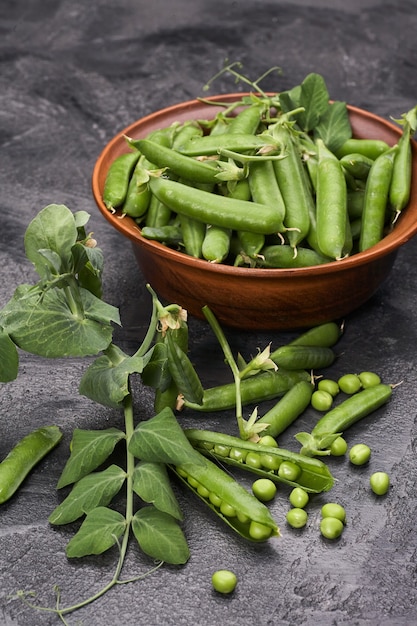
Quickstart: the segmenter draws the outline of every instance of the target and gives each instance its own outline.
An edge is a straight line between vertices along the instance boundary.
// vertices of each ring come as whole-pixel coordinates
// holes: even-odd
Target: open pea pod
[[[276,482],[284,483],[292,487],[301,487],[306,491],[312,493],[318,493],[330,490],[334,483],[334,479],[327,465],[320,460],[289,451],[279,447],[272,447],[261,444],[243,440],[237,437],[217,432],[197,429],[185,429],[184,432],[194,448],[209,457],[254,473],[262,477],[268,478]]]
[[[236,532],[245,539],[256,542],[265,541],[271,537],[280,535],[279,530],[268,508],[254,496],[250,493],[231,476],[217,465],[203,456],[204,462],[200,464],[186,463],[179,466],[170,467],[188,487],[227,524]]]

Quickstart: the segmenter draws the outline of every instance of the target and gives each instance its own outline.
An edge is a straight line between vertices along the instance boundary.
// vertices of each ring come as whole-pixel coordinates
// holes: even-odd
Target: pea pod
[[[292,386],[301,380],[311,380],[309,375],[305,370],[291,371],[281,368],[276,371],[268,371],[257,374],[241,380],[240,386],[242,405],[245,405],[262,401],[276,398],[288,391]],[[236,391],[234,383],[229,383],[210,388],[204,389],[202,401],[200,404],[195,403],[184,400],[184,406],[188,408],[203,412],[220,411],[234,408],[236,403]]]
[[[213,156],[219,153],[220,148],[241,153],[252,152],[261,148],[268,144],[268,140],[263,139],[258,135],[248,133],[240,134],[230,133],[226,132],[220,136],[216,135],[207,135],[200,138],[194,138],[181,148],[181,153],[189,157],[204,156]]]
[[[20,440],[0,464],[0,505],[12,497],[27,476],[36,464],[54,448],[60,441],[62,437],[62,433],[58,426],[53,425],[39,428],[33,431]]]
[[[200,464],[187,463],[172,468],[188,487],[206,503],[214,512],[236,532],[246,539],[253,541],[263,541],[273,536],[279,536],[279,530],[270,513],[268,508],[236,481],[233,477],[207,458],[203,457],[204,461]]]
[[[294,249],[292,246],[283,244],[273,244],[261,248],[258,265],[262,267],[273,268],[295,268],[310,267],[331,262],[334,260],[312,249],[298,246],[296,255],[294,255]]]
[[[209,224],[220,226],[234,230],[246,230],[266,234],[271,234],[278,231],[281,227],[281,223],[275,212],[273,207],[245,201],[234,198],[224,197],[200,189],[194,188],[160,177],[153,177],[150,182],[151,190],[160,200],[178,214],[184,214]]]
[[[202,254],[203,258],[212,263],[220,263],[225,260],[229,253],[230,248],[231,234],[232,234],[230,229],[213,225],[208,225],[206,231],[202,244]]]
[[[269,435],[275,438],[283,432],[294,422],[296,418],[300,416],[310,403],[314,387],[312,383],[302,380],[297,383],[283,395],[275,405],[256,422],[258,424],[266,424],[266,429],[260,432],[262,436]]]
[[[140,157],[140,153],[136,150],[121,155],[112,162],[107,173],[104,185],[103,196],[104,203],[109,210],[114,210],[121,206],[124,202],[127,195],[130,179],[133,171]]]
[[[276,363],[280,369],[282,367],[288,370],[315,369],[328,367],[335,361],[335,354],[331,347],[317,346],[313,346],[292,344],[282,346],[273,351],[270,355],[270,359]]]
[[[295,438],[302,444],[301,453],[309,456],[330,454],[330,447],[333,441],[343,433],[348,428],[362,418],[367,416],[389,401],[392,395],[392,386],[381,383],[370,387],[366,388],[350,396],[345,400],[325,414],[316,424],[310,433],[298,433]]]
[[[390,188],[390,203],[395,214],[393,219],[396,220],[399,214],[407,206],[410,196],[412,172],[412,155],[411,138],[416,129],[417,123],[416,117],[417,115],[417,105],[404,116],[404,126],[402,134],[398,142],[398,150],[394,160],[392,176]]]
[[[304,332],[289,343],[289,345],[319,346],[326,347],[331,347],[335,345],[341,336],[344,328],[334,322],[328,322],[316,326]]]
[[[387,151],[390,147],[385,141],[376,139],[356,138],[349,138],[336,152],[336,154],[339,159],[347,155],[354,153],[358,153],[374,160],[383,153]]]
[[[345,155],[340,159],[340,163],[344,169],[353,177],[359,179],[366,179],[369,173],[369,171],[373,163],[373,159],[370,158],[358,153],[351,154]]]
[[[313,493],[328,491],[334,485],[334,479],[327,465],[318,459],[313,459],[300,454],[289,451],[279,447],[273,447],[249,441],[245,441],[237,437],[217,432],[195,429],[185,429],[185,433],[188,439],[195,448],[203,454],[219,461],[254,473],[262,477],[269,478],[275,482],[283,483],[292,487],[301,487],[306,491]],[[289,480],[280,469],[282,463],[294,465],[298,470],[297,480]],[[255,458],[259,458],[259,463],[254,463]],[[221,453],[216,453],[217,448]],[[237,456],[236,451],[241,453]]]

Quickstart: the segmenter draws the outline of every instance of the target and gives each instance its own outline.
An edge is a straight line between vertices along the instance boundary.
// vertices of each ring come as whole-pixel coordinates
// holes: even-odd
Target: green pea
[[[296,508],[303,509],[308,504],[309,500],[309,495],[305,490],[300,487],[295,487],[291,492],[289,496],[289,500],[292,506]]]
[[[261,462],[261,465],[265,468],[272,471],[275,471],[279,469],[281,463],[281,459],[271,454],[267,454],[263,453],[260,458]]]
[[[256,521],[252,520],[249,527],[249,534],[252,539],[259,540],[263,540],[268,539],[271,535],[271,528],[267,526]]]
[[[375,386],[381,383],[381,379],[379,375],[373,372],[369,372],[365,371],[366,372],[361,372],[358,376],[361,382],[363,388],[367,388],[370,387]]]
[[[202,497],[206,499],[208,499],[210,493],[209,491],[204,485],[200,484],[197,487],[197,493]]]
[[[235,461],[242,462],[242,464],[245,460],[247,455],[247,451],[236,448],[230,448],[229,458]]]
[[[260,469],[262,464],[261,463],[261,455],[255,452],[249,451],[246,457],[245,463],[249,466],[258,469]]]
[[[366,464],[369,460],[371,456],[371,449],[365,444],[355,444],[349,451],[349,458],[351,463],[355,465],[360,466]]]
[[[224,457],[228,457],[230,453],[230,448],[227,446],[220,444],[215,444],[213,451],[216,455]]]
[[[214,492],[210,492],[208,498],[212,505],[216,507],[216,508],[220,508],[222,501],[220,497],[215,493]]]
[[[250,520],[249,516],[240,512],[241,511],[237,511],[237,515],[236,516],[240,523],[241,522],[243,524],[248,524]]]
[[[279,465],[278,473],[279,477],[284,478],[290,481],[296,481],[299,476],[301,472],[300,467],[296,464],[290,461],[284,461]]]
[[[271,447],[278,447],[278,444],[274,437],[270,435],[265,435],[260,438],[260,439],[258,443],[261,445],[263,445]]]
[[[339,519],[331,517],[326,517],[321,520],[320,525],[320,531],[323,536],[328,539],[335,539],[339,537],[342,533],[344,529],[344,525]]]
[[[338,394],[340,390],[337,382],[331,379],[321,379],[318,383],[317,388],[321,391],[325,391],[327,392],[334,397]]]
[[[252,490],[254,495],[261,501],[266,502],[271,501],[275,497],[277,489],[274,482],[267,478],[260,478],[252,483]]]
[[[186,477],[188,482],[192,488],[197,489],[200,483],[194,478],[192,476],[188,475]]]
[[[370,485],[373,492],[377,495],[384,495],[388,492],[390,485],[390,480],[389,475],[385,472],[380,471],[373,473],[370,477]]]
[[[311,399],[311,404],[316,410],[321,411],[328,411],[331,407],[333,403],[333,396],[328,392],[324,390],[318,390],[313,393]]]
[[[220,511],[224,516],[229,517],[236,517],[236,509],[228,503],[226,502],[222,502],[220,506]]]
[[[218,570],[212,574],[212,584],[214,589],[218,592],[224,594],[228,594],[234,591],[237,584],[237,577],[232,571],[228,570]]]
[[[330,447],[330,454],[334,456],[342,456],[347,452],[348,446],[347,442],[346,441],[343,437],[339,436],[332,443]]]
[[[351,395],[358,392],[361,388],[362,384],[360,379],[358,375],[354,374],[346,374],[339,378],[338,383],[340,390],[345,393]]]
[[[341,505],[333,502],[330,502],[323,505],[321,509],[321,514],[322,518],[332,518],[340,520],[344,524],[346,521],[346,512],[345,508]]]
[[[306,524],[308,519],[308,515],[306,511],[302,508],[295,507],[291,509],[287,512],[286,519],[289,525],[295,528],[303,528]]]

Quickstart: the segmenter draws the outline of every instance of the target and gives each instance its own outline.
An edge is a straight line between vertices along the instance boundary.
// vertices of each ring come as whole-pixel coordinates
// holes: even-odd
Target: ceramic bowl
[[[370,249],[339,261],[317,266],[298,269],[255,269],[216,264],[194,258],[143,237],[140,228],[133,219],[108,210],[102,201],[103,188],[109,166],[116,157],[128,149],[123,135],[135,138],[143,137],[154,130],[191,119],[211,119],[221,108],[192,99],[166,108],[140,119],[121,131],[106,145],[95,164],[92,180],[93,196],[102,215],[116,230],[131,241],[142,276],[165,302],[181,304],[190,314],[202,318],[202,307],[207,304],[223,325],[248,330],[295,330],[342,318],[365,303],[387,277],[393,265],[399,248],[417,233],[417,143],[413,141],[413,180],[409,205],[402,213],[391,233]],[[349,105],[349,114],[354,136],[364,138],[375,138],[384,140],[391,145],[397,142],[401,132],[399,127],[371,113]],[[210,97],[214,101],[231,102],[242,97],[241,93]]]

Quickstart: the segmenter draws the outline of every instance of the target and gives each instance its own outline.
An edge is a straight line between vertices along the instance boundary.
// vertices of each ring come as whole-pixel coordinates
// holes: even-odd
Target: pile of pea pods
[[[223,110],[210,120],[192,120],[155,131],[140,139],[126,138],[127,151],[112,162],[104,185],[103,200],[108,209],[130,216],[141,226],[142,236],[209,262],[248,267],[278,268],[311,266],[339,260],[375,245],[394,227],[396,220],[409,201],[412,171],[412,154],[411,139],[417,127],[417,106],[397,121],[403,127],[398,142],[392,147],[382,140],[353,138],[346,103],[329,101],[323,78],[311,73],[300,86],[301,98],[294,97],[295,89],[280,94],[243,96],[236,102],[225,104]],[[313,103],[308,111],[301,95],[317,85],[321,86],[323,95],[321,108]],[[331,136],[329,129],[332,123],[336,130]]]

